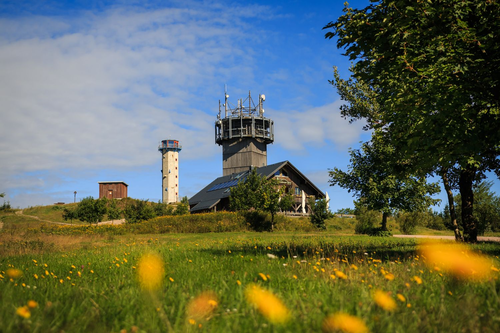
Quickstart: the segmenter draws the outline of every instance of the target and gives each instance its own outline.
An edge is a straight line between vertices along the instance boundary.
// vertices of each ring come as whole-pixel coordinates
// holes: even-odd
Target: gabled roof
[[[250,170],[242,172],[228,175],[217,178],[188,200],[191,207],[191,212],[195,211],[211,209],[221,201],[221,200],[230,196],[230,188],[237,185],[239,181],[245,181],[250,172]],[[258,168],[256,170],[259,175],[264,176],[269,179],[278,171],[282,169],[286,165],[304,180],[304,183],[309,185],[323,197],[324,197],[323,192],[310,181],[295,167],[289,162],[289,161],[285,161]]]

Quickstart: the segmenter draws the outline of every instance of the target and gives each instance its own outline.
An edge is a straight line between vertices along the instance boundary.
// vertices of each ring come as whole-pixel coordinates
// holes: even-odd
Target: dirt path
[[[395,235],[392,237],[403,238],[420,238],[439,239],[454,240],[455,238],[454,236],[434,235]],[[479,241],[500,242],[500,237],[479,236],[477,237],[478,241]]]
[[[25,217],[31,218],[42,222],[61,225],[75,225],[71,223],[57,222],[41,219],[37,216],[23,214],[23,210],[20,210],[15,212],[16,215],[21,215]],[[97,225],[118,225],[126,223],[125,219],[120,219],[118,220],[112,220],[108,221],[98,222]],[[3,227],[3,222],[0,222],[0,231]]]

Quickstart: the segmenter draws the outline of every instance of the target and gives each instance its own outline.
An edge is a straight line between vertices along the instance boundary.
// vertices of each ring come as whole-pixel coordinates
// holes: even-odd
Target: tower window
[[[300,195],[301,193],[301,191],[299,187],[295,187],[295,195]]]

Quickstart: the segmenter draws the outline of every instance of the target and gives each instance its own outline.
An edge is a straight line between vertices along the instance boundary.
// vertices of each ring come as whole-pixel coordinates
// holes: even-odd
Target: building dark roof
[[[211,209],[223,199],[228,198],[230,194],[230,188],[237,185],[239,181],[245,181],[250,172],[250,170],[242,172],[228,175],[217,178],[188,200],[191,207],[191,212]],[[273,176],[286,165],[291,168],[294,172],[302,178],[304,182],[313,188],[321,197],[325,197],[324,193],[311,182],[296,168],[288,161],[285,161],[258,168],[256,168],[257,174],[264,176],[269,179]]]

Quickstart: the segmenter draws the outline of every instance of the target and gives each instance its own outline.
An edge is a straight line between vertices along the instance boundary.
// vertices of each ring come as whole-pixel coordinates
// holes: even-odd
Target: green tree
[[[328,204],[326,199],[322,198],[317,200],[310,200],[309,203],[312,211],[310,217],[311,223],[319,229],[326,230],[326,226],[325,221],[333,215],[330,212],[327,208]]]
[[[475,216],[478,222],[477,226],[478,234],[481,235],[490,230],[495,231],[499,229],[500,225],[500,198],[495,194],[497,193],[490,191],[493,184],[491,181],[484,181],[474,186],[473,190],[475,202]],[[456,208],[457,212],[461,212],[462,208],[461,204],[460,195],[456,195],[455,199],[458,203]],[[464,224],[459,215],[458,219],[458,223],[463,229]],[[445,211],[450,208],[449,207],[445,207]]]
[[[185,195],[181,200],[181,201],[177,206],[176,210],[174,211],[174,215],[184,215],[189,214],[189,202],[187,197]]]
[[[66,221],[70,220],[71,222],[75,219],[79,219],[78,218],[77,208],[72,209],[70,208],[65,208],[64,207],[62,216],[65,221]]]
[[[237,185],[231,188],[229,200],[230,204],[230,210],[235,211],[247,210],[253,209],[262,211],[263,203],[263,199],[262,195],[263,187],[267,180],[265,176],[260,176],[254,168],[252,170],[244,181],[243,180],[239,181]]]
[[[436,183],[428,184],[424,177],[402,175],[394,170],[398,166],[394,162],[394,149],[380,141],[374,136],[371,142],[362,144],[361,149],[350,150],[351,156],[349,170],[345,172],[337,168],[329,171],[331,186],[339,186],[351,192],[370,210],[378,211],[382,213],[381,231],[387,231],[387,218],[396,210],[416,211],[425,209],[438,201],[429,196],[439,192],[439,188]]]
[[[353,79],[363,84],[376,93],[378,104],[384,106],[378,115],[378,122],[371,123],[375,129],[383,128],[389,137],[391,143],[403,157],[412,161],[408,168],[423,174],[430,174],[441,168],[447,169],[458,165],[460,171],[458,183],[461,196],[461,216],[464,226],[464,239],[473,243],[477,238],[477,223],[472,211],[474,199],[472,186],[478,170],[499,169],[494,162],[499,154],[500,132],[496,129],[500,119],[500,45],[497,41],[500,37],[500,3],[496,1],[467,0],[429,1],[379,0],[362,9],[345,8],[344,13],[337,21],[328,23],[324,28],[334,30],[326,33],[326,38],[337,38],[337,44],[354,63],[351,69]]]
[[[111,220],[116,220],[120,218],[122,214],[122,212],[120,208],[119,208],[115,199],[112,199],[109,204],[107,210],[108,219]]]
[[[349,208],[341,208],[336,211],[335,214],[344,215],[356,215],[356,213],[355,209]]]
[[[280,203],[284,188],[280,187],[276,179],[268,179],[264,176],[260,176],[255,169],[252,170],[244,181],[240,181],[237,185],[231,188],[231,193],[229,198],[230,204],[230,209],[234,211],[252,211],[252,210],[269,213],[271,216],[271,229],[274,229],[274,218],[279,209],[285,205]],[[259,230],[263,226],[257,226]]]
[[[279,210],[281,206],[280,204],[280,200],[284,192],[284,188],[279,186],[277,179],[273,179],[267,180],[266,178],[263,182],[261,190],[262,194],[262,210],[271,214],[271,230],[274,230],[274,218],[276,214]]]
[[[173,205],[168,205],[170,204],[164,203],[159,201],[155,206],[154,204],[154,211],[156,216],[166,216],[173,215],[174,213],[174,209]]]
[[[279,203],[280,210],[284,212],[288,211],[293,207],[294,201],[294,196],[293,196],[289,193],[281,196]]]
[[[105,200],[99,199],[95,199],[91,196],[85,198],[80,201],[78,205],[76,210],[76,214],[79,220],[90,223],[90,224],[94,223],[101,222],[103,218],[107,211],[106,208],[106,204]]]
[[[135,200],[128,204],[123,212],[127,223],[136,223],[148,220],[156,217],[154,210],[148,201],[149,200]]]

